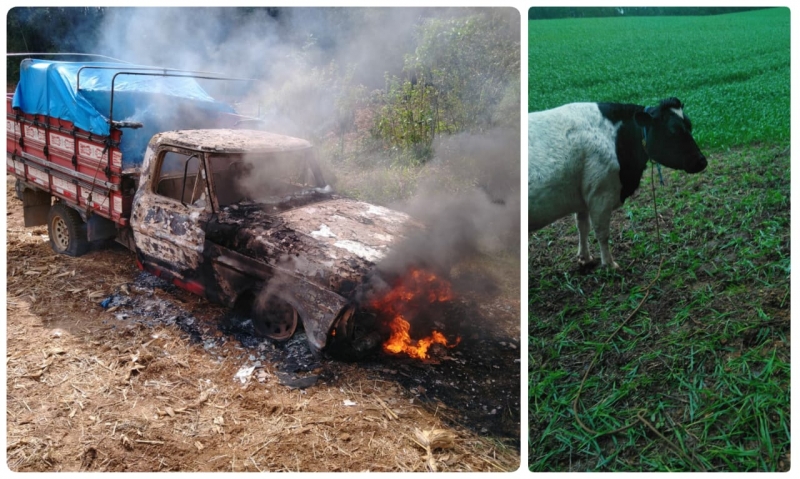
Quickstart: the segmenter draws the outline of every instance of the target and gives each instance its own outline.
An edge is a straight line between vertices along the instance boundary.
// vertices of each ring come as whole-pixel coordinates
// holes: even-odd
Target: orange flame
[[[413,268],[396,286],[383,296],[371,302],[371,306],[391,317],[388,325],[392,332],[388,340],[382,345],[385,351],[397,354],[404,353],[413,358],[424,359],[428,358],[428,349],[434,344],[439,344],[451,348],[460,343],[461,337],[457,338],[454,344],[450,344],[442,333],[435,330],[428,336],[418,340],[413,340],[410,335],[410,323],[405,319],[408,311],[418,307],[418,303],[426,300],[429,304],[451,300],[454,296],[449,283],[428,271]]]

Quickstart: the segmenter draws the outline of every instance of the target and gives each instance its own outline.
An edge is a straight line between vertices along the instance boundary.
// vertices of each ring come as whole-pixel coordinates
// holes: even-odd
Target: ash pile
[[[160,289],[168,293],[175,293],[178,289],[171,284],[157,277],[145,272],[141,272],[130,285],[126,284],[120,286],[116,292],[105,298],[100,302],[100,306],[112,313],[117,321],[136,321],[148,327],[154,327],[158,325],[170,326],[174,325],[187,334],[193,343],[200,343],[204,341],[197,319],[187,311],[166,300],[159,298],[155,295],[155,290]]]

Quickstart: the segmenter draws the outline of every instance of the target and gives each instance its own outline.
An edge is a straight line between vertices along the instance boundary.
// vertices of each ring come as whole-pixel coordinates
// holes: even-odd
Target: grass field
[[[643,17],[543,20],[529,22],[529,56],[528,111],[537,111],[576,101],[614,101],[654,105],[662,98],[676,96],[686,104],[686,111],[696,124],[695,139],[705,148],[724,148],[764,141],[789,142],[790,42],[790,17],[788,7],[714,16],[690,17]]]
[[[576,263],[577,233],[573,218],[565,218],[529,237],[529,466],[532,471],[782,471],[790,468],[790,278],[789,9],[777,9],[708,17],[652,17],[530,21],[530,111],[573,101],[615,101],[652,104],[664,97],[677,96],[686,103],[700,147],[709,158],[708,170],[696,176],[664,169],[665,187],[655,177],[660,237],[657,233],[649,167],[638,193],[612,216],[612,251],[622,271],[581,270]],[[590,246],[595,255],[599,251],[592,235]]]

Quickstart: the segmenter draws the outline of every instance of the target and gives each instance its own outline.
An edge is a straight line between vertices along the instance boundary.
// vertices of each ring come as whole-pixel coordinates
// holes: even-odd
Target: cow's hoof
[[[614,261],[613,261],[609,264],[603,264],[603,267],[606,268],[616,271],[620,270],[620,266]]]
[[[593,256],[589,255],[588,257],[583,257],[579,255],[577,258],[577,260],[580,266],[586,266],[591,264],[594,260]]]
[[[580,258],[578,258],[578,272],[581,274],[588,274],[595,270],[600,264],[600,260],[594,258],[590,256],[588,260],[583,260]]]

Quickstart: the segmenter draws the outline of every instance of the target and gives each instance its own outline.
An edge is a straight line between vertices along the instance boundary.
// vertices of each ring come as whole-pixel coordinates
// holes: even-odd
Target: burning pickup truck
[[[112,238],[134,251],[138,266],[189,291],[248,314],[257,333],[278,340],[290,338],[301,320],[311,346],[319,351],[333,343],[351,343],[354,338],[353,316],[358,307],[358,290],[390,247],[419,225],[404,213],[338,196],[332,192],[321,173],[311,144],[303,139],[239,127],[254,122],[237,114],[231,106],[211,98],[197,81],[227,79],[216,75],[107,62],[67,62],[27,59],[22,62],[20,80],[15,93],[7,97],[7,172],[17,178],[17,193],[23,203],[25,227],[47,224],[52,249],[76,257],[88,251],[90,242]]]

